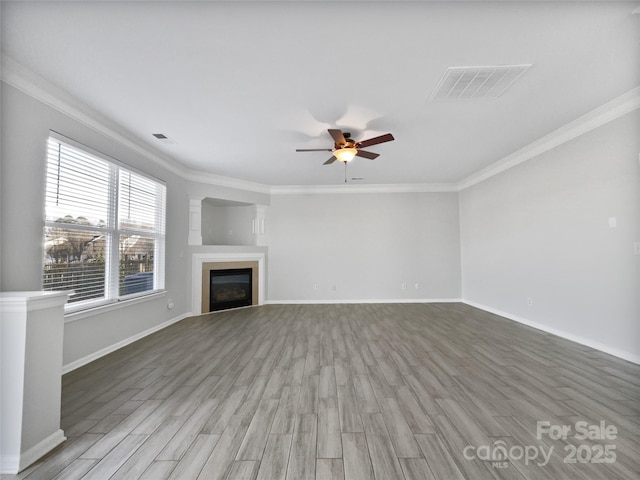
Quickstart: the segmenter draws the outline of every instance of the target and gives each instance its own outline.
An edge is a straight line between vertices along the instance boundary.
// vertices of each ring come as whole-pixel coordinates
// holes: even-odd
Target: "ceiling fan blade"
[[[357,150],[356,156],[362,157],[365,158],[372,160],[378,157],[380,155],[379,154],[371,152],[361,150]]]
[[[320,151],[332,151],[332,149],[296,149],[296,152],[303,152]]]
[[[327,165],[331,164],[337,160],[338,159],[334,156],[333,156],[325,162],[324,161],[323,165]]]
[[[363,148],[374,145],[386,142],[393,141],[394,139],[393,135],[389,133],[359,142],[356,145],[357,148]]]
[[[338,129],[328,129],[328,131],[331,136],[336,144],[340,145],[342,144],[346,144],[346,140],[342,131]]]

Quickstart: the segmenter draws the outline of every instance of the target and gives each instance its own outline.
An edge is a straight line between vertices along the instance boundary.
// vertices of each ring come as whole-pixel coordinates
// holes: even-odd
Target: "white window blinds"
[[[57,222],[81,218],[86,223],[94,225],[102,224],[106,226],[110,207],[110,183],[112,175],[112,168],[108,162],[94,157],[50,139],[48,143],[47,160],[46,197],[45,203],[46,221]]]
[[[114,301],[133,295],[140,295],[164,288],[164,257],[166,188],[163,184],[73,144],[52,136],[48,140],[45,210],[43,287],[47,290],[73,290],[70,301],[76,309]]]

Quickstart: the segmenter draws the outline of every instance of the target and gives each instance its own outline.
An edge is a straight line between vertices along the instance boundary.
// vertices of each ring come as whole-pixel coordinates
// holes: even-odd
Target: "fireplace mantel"
[[[248,252],[206,252],[202,253],[194,253],[192,256],[192,311],[193,315],[198,315],[209,312],[202,312],[202,274],[203,264],[212,262],[219,263],[254,262],[258,262],[258,305],[263,305],[265,302],[265,253],[261,252],[250,253]]]

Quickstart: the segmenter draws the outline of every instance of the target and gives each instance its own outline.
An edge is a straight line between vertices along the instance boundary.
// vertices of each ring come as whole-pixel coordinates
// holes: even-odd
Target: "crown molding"
[[[290,194],[325,194],[348,193],[393,193],[416,192],[459,192],[540,155],[631,112],[640,108],[640,85],[631,90],[537,140],[467,177],[458,183],[422,184],[368,185],[277,186],[271,187],[271,194],[281,195]]]
[[[209,184],[217,186],[243,190],[259,193],[267,194],[271,194],[271,188],[269,185],[247,181],[235,178],[218,175],[206,172],[202,172],[193,170],[186,170],[186,173],[181,176],[187,180],[195,182]]]
[[[469,176],[457,183],[388,184],[360,185],[349,184],[335,185],[267,185],[189,169],[175,159],[158,153],[130,137],[126,131],[103,115],[78,100],[64,90],[55,86],[3,53],[1,57],[0,79],[8,84],[133,151],[182,178],[189,181],[272,195],[360,193],[429,193],[461,191],[507,170],[620,117],[640,107],[640,86],[637,87],[596,109]]]
[[[186,173],[186,168],[172,158],[164,157],[135,141],[120,127],[103,115],[81,102],[64,90],[52,84],[44,78],[31,71],[9,56],[2,54],[1,61],[1,79],[6,83],[77,121],[87,127],[126,147],[177,175],[184,177]]]
[[[588,132],[604,125],[640,107],[640,86],[639,86],[601,106],[520,149],[486,167],[462,180],[458,185],[458,190],[463,190],[472,186],[544,153],[560,145],[570,141]]]
[[[100,113],[75,98],[66,91],[55,86],[44,78],[31,71],[9,56],[2,54],[1,63],[1,77],[3,81],[28,95],[61,112],[82,124],[119,143],[186,180],[196,182],[265,194],[321,194],[344,193],[379,193],[456,191],[455,184],[432,184],[372,185],[274,186],[188,169],[175,159],[162,156],[133,139],[120,127]]]
[[[3,81],[33,98],[66,115],[84,125],[131,150],[182,178],[190,181],[268,194],[270,186],[266,185],[189,169],[173,158],[159,154],[148,147],[131,138],[126,131],[100,113],[78,100],[67,92],[25,67],[9,56],[2,54],[1,61],[1,77]]]
[[[382,184],[360,185],[347,184],[333,185],[298,185],[272,186],[270,193],[274,195],[322,194],[347,194],[378,193],[422,193],[457,192],[458,188],[456,184],[448,183],[432,184]]]

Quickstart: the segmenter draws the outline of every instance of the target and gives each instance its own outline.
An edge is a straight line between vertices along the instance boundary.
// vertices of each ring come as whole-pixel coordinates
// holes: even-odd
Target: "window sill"
[[[154,300],[166,296],[166,290],[159,290],[151,293],[108,303],[83,309],[65,313],[65,323],[69,323],[122,308],[152,300]]]

